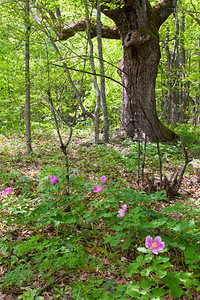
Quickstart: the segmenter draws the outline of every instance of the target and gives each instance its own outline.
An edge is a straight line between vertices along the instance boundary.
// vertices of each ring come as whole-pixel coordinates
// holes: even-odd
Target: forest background
[[[200,288],[199,212],[200,152],[200,2],[193,0],[178,1],[176,8],[159,30],[161,57],[156,83],[156,106],[159,117],[163,123],[181,137],[176,143],[150,143],[146,138],[132,139],[119,133],[122,102],[122,85],[118,70],[122,57],[122,40],[94,38],[88,34],[93,23],[89,21],[92,16],[98,31],[98,14],[89,1],[60,1],[1,1],[0,14],[1,63],[0,94],[0,165],[1,169],[0,184],[2,192],[1,203],[1,238],[0,242],[1,260],[0,298],[6,299],[198,299]],[[145,237],[150,236],[160,236],[165,243],[165,248],[157,255],[145,247]],[[65,21],[66,28],[74,27],[76,33],[66,40],[58,39],[54,19],[55,15],[57,20]],[[114,26],[112,20],[100,13],[101,21],[107,26]],[[75,27],[76,21],[85,18],[86,22],[85,30]],[[148,1],[153,6],[159,1]],[[104,131],[109,126],[109,137]],[[116,1],[113,5],[126,5]],[[55,176],[53,183],[50,176]]]

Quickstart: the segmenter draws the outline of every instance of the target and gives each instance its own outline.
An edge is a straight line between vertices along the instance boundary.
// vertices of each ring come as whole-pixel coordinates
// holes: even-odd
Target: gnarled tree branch
[[[80,20],[67,26],[63,26],[60,31],[58,31],[56,32],[59,37],[59,40],[66,40],[71,37],[75,35],[76,33],[81,31],[85,31],[87,27],[85,18],[84,20]],[[118,28],[114,26],[110,26],[104,25],[102,23],[101,31],[102,29],[102,36],[103,38],[112,39],[120,39],[120,34]],[[96,31],[97,26],[96,22],[94,19],[90,19],[91,35],[92,39],[93,38],[97,36],[97,29]]]
[[[59,40],[66,40],[73,36],[78,32],[86,31],[87,27],[87,23],[86,19],[82,19],[68,25],[64,25],[66,24],[60,22],[60,16],[58,19],[56,16],[51,10],[48,10],[48,15],[45,10],[43,11],[41,7],[37,9],[39,10],[42,17],[53,29],[58,37]],[[111,39],[120,39],[120,33],[117,27],[115,26],[110,26],[104,25],[102,24],[101,30],[103,39],[104,38]],[[93,38],[97,36],[97,32],[96,28],[97,28],[96,20],[93,18],[91,18],[90,21],[91,34],[91,38]]]
[[[159,3],[154,6],[157,10],[157,25],[159,29],[161,25],[162,25],[173,12],[174,8],[175,9],[177,2],[177,0],[160,0]]]

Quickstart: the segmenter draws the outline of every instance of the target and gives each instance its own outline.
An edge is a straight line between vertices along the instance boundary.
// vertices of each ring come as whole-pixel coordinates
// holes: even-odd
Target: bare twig
[[[160,187],[162,187],[162,160],[160,151],[159,142],[158,140],[157,143],[157,149],[159,161],[159,167],[160,181]]]
[[[143,188],[144,180],[144,169],[145,165],[146,153],[147,137],[146,132],[145,133],[144,145],[143,152],[143,158],[141,170],[141,184]]]

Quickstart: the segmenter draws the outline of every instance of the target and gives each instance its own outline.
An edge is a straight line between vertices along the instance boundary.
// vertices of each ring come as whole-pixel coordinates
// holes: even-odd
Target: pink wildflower
[[[76,118],[79,118],[80,115],[78,114],[76,114]]]
[[[128,149],[126,154],[129,155],[130,154],[130,150]]]
[[[106,183],[107,179],[107,177],[105,175],[100,178],[101,180],[102,185],[103,184]]]
[[[162,250],[165,246],[165,243],[161,241],[161,237],[160,236],[156,236],[153,241],[153,238],[151,236],[147,236],[146,239],[145,244],[146,248],[150,249],[154,254],[158,254],[158,251]]]
[[[56,184],[58,181],[58,177],[56,176],[50,176],[50,181],[52,184]]]
[[[119,215],[118,213],[117,217],[123,217],[125,214],[127,210],[127,205],[126,204],[121,207],[123,208],[118,211]]]
[[[2,193],[3,196],[7,196],[5,195],[10,194],[12,193],[12,189],[10,188],[6,188]]]
[[[96,187],[94,187],[94,192],[97,193],[102,191],[103,190],[103,186],[99,185]]]

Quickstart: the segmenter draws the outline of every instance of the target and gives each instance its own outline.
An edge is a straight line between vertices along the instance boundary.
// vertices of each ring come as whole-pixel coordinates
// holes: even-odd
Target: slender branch
[[[185,170],[187,166],[187,165],[191,160],[188,156],[188,154],[186,149],[183,144],[182,148],[183,146],[183,149],[185,157],[185,162],[182,168],[178,179],[175,187],[177,191],[178,191],[181,185]]]
[[[71,70],[84,73],[97,76],[102,76],[101,74],[90,72],[85,70],[81,70],[74,68],[68,67],[69,70]],[[127,87],[120,82],[106,75],[104,75],[104,77],[113,81],[125,88],[127,89]],[[63,66],[53,63],[52,65],[63,68]]]
[[[193,14],[195,13],[192,13],[186,10],[183,11],[187,12],[198,24],[199,26],[200,24],[200,19]]]
[[[160,187],[162,187],[162,160],[160,151],[159,142],[160,141],[155,142],[157,143],[157,150],[159,161],[159,167],[160,181]]]
[[[147,141],[146,126],[146,119],[145,122],[145,135],[144,144],[143,153],[143,157],[141,171],[141,186],[143,189],[144,177],[144,171],[146,156],[146,151]]]

